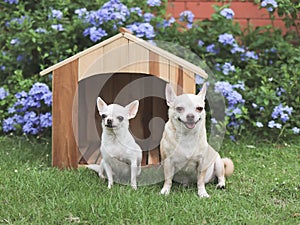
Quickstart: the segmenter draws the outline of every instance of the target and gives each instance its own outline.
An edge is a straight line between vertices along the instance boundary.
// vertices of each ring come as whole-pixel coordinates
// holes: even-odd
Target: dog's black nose
[[[186,118],[187,118],[188,121],[193,121],[195,117],[193,114],[187,114]]]
[[[107,119],[107,125],[112,125],[113,121],[112,119]]]

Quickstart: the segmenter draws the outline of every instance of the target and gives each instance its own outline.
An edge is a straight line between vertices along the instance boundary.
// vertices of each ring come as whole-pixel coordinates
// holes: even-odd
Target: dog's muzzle
[[[178,117],[178,120],[182,123],[189,129],[193,129],[199,121],[201,121],[202,118],[200,117],[197,121],[191,120],[184,121],[182,120]]]
[[[114,128],[116,126],[113,126],[113,120],[111,119],[107,119],[106,123],[105,124],[106,127],[110,128]]]

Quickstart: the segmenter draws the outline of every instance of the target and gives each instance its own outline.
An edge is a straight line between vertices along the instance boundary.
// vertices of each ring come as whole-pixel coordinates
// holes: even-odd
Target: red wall
[[[252,0],[233,0],[230,2],[222,3],[211,0],[169,0],[168,9],[168,13],[172,14],[176,18],[178,18],[180,13],[185,10],[189,10],[193,12],[195,16],[195,19],[200,19],[210,18],[214,11],[212,5],[218,5],[220,6],[226,4],[230,4],[230,8],[235,12],[234,21],[238,21],[241,25],[245,27],[251,23],[254,27],[259,26],[271,24],[271,20],[269,18],[269,13],[265,8],[259,9],[259,5],[255,5]],[[284,28],[284,22],[277,16],[273,23],[277,27]]]

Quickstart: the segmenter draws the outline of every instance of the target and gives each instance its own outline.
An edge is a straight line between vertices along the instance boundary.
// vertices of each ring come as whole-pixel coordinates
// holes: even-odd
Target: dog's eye
[[[203,107],[196,107],[196,111],[201,112],[203,111]]]
[[[121,123],[124,119],[124,117],[120,116],[118,116],[117,118]]]
[[[176,111],[180,113],[184,111],[184,108],[182,107],[176,107]]]
[[[102,114],[101,117],[103,119],[104,119],[108,116],[106,114]]]

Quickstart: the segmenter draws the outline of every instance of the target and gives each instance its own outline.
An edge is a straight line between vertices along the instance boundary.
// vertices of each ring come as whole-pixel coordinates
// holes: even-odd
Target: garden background
[[[299,45],[299,3],[287,0],[254,2],[252,6],[262,11],[264,16],[268,11],[270,24],[265,26],[241,25],[235,19],[236,13],[230,7],[230,3],[219,3],[211,6],[215,12],[207,19],[195,20],[195,15],[201,7],[201,1],[192,11],[186,10],[178,14],[173,9],[180,1],[165,2],[161,1],[146,1],[137,3],[133,1],[97,1],[90,3],[67,1],[40,2],[28,1],[6,0],[1,2],[1,46],[0,63],[1,67],[0,112],[1,133],[8,134],[12,133],[40,136],[49,135],[51,127],[51,76],[41,77],[37,74],[42,70],[118,33],[119,27],[126,27],[139,37],[152,41],[165,41],[175,43],[182,47],[189,49],[198,56],[213,73],[215,81],[211,88],[225,96],[227,106],[225,119],[211,118],[213,122],[223,123],[233,141],[247,131],[264,137],[277,139],[292,134],[299,134],[299,106],[300,100],[298,87],[300,78]],[[285,25],[284,30],[272,25],[279,17]],[[191,7],[191,3],[186,3],[186,7]],[[173,12],[175,17],[167,12]]]
[[[0,105],[1,181],[0,185],[1,197],[0,221],[9,224],[86,223],[131,223],[135,224],[184,223],[264,224],[268,223],[287,224],[297,224],[300,218],[299,187],[300,82],[299,11],[300,5],[297,0],[257,0],[244,2],[264,15],[264,24],[238,21],[246,11],[234,6],[235,1],[219,1],[212,5],[210,10],[204,10],[209,1],[171,1],[149,0],[141,1],[97,0],[92,2],[64,0],[51,1],[1,0],[0,5]],[[217,192],[212,185],[208,187],[210,194],[217,196],[205,202],[196,200],[194,187],[185,189],[179,186],[175,187],[175,194],[169,199],[156,196],[161,186],[142,187],[136,192],[128,191],[129,187],[118,186],[111,192],[107,192],[105,182],[99,186],[99,179],[89,171],[80,170],[71,173],[50,168],[51,161],[49,157],[52,119],[51,114],[52,97],[51,76],[39,76],[40,71],[118,33],[119,27],[126,27],[137,36],[153,43],[171,42],[194,53],[198,60],[185,58],[210,70],[209,90],[222,95],[226,101],[225,118],[212,118],[209,114],[208,124],[213,123],[226,128],[226,137],[221,153],[233,159],[236,164],[236,171],[225,192]],[[175,9],[171,5],[182,4],[184,11]],[[197,85],[201,86],[203,80],[196,76]],[[177,49],[167,49],[183,57]],[[160,220],[157,209],[164,213]],[[201,12],[210,12],[210,15],[201,16]],[[194,216],[183,212],[192,212]],[[229,205],[225,210],[223,204]],[[152,219],[151,214],[158,216]]]

